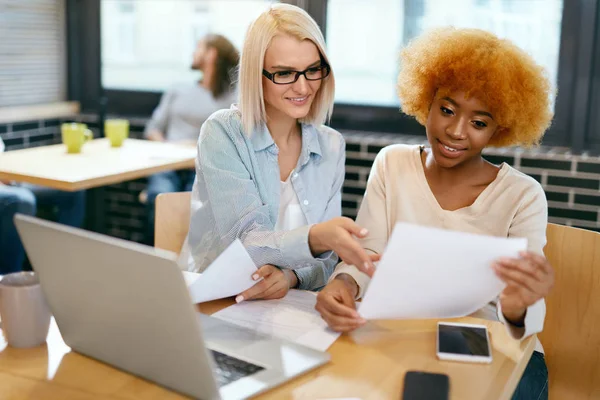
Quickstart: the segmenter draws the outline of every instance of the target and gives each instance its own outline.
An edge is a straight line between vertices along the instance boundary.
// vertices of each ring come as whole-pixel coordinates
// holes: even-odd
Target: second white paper
[[[494,260],[500,257],[517,257],[520,251],[526,250],[527,242],[526,238],[501,238],[433,228],[404,223],[397,223],[358,311],[364,319],[412,319],[451,318],[465,316],[478,310],[496,298],[506,285],[495,274],[491,266]]]
[[[182,271],[191,296],[194,303],[198,303],[233,296],[238,294],[253,286],[258,282],[252,280],[251,276],[257,269],[253,261],[241,242],[236,239],[228,248],[219,255],[203,273],[198,273]]]

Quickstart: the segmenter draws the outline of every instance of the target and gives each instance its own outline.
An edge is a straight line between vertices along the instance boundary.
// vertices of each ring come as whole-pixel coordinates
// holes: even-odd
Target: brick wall
[[[600,231],[600,158],[586,154],[574,155],[564,148],[548,147],[541,147],[529,150],[515,148],[495,149],[486,149],[484,155],[491,162],[497,164],[504,162],[529,175],[542,184],[548,200],[550,222]],[[385,146],[396,143],[425,144],[424,137],[397,135],[371,134],[360,132],[344,132],[347,143],[346,178],[342,197],[344,215],[355,217],[363,195],[371,166],[377,153]]]
[[[485,156],[493,163],[506,162],[523,172],[533,177],[541,183],[548,198],[550,222],[574,226],[600,231],[599,215],[600,205],[600,158],[585,154],[573,155],[567,149],[542,147],[531,150],[513,149],[490,149],[485,152]],[[424,144],[424,138],[400,135],[382,134],[372,134],[361,132],[344,132],[347,144],[346,179],[344,184],[342,200],[343,214],[350,217],[355,217],[361,202],[372,163],[378,151],[385,146],[396,143]],[[139,179],[105,187],[106,217],[108,233],[114,236],[135,241],[141,241],[146,227],[146,210],[144,205],[139,202],[138,195],[146,187],[146,179]],[[60,124],[63,120],[53,119],[10,124],[0,124],[0,135],[7,146],[7,151],[29,147],[60,143]],[[146,122],[142,119],[131,121],[131,137],[140,139]],[[94,133],[98,136],[98,126],[95,116],[81,115],[75,120],[87,123]]]
[[[52,119],[48,120],[33,121],[10,124],[0,124],[0,136],[3,140],[6,146],[6,151],[38,146],[60,143],[60,128],[59,126],[62,121],[58,119]]]

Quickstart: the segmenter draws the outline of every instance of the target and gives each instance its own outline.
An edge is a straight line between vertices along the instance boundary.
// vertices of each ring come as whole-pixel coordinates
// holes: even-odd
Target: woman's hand
[[[315,310],[319,312],[332,330],[339,332],[349,332],[365,324],[365,320],[361,318],[356,309],[354,298],[358,292],[358,286],[352,277],[347,274],[340,274],[322,289],[318,294]]]
[[[258,281],[262,278],[262,280],[236,297],[236,303],[246,300],[257,299],[276,299],[284,297],[287,293],[289,289],[296,286],[298,282],[296,276],[291,270],[285,269],[281,269],[273,265],[267,264],[258,269],[252,276],[253,280]]]
[[[492,267],[499,278],[505,282],[507,286],[500,295],[500,300],[501,308],[505,318],[512,324],[518,325],[523,324],[527,308],[546,296],[547,296],[554,284],[554,272],[550,264],[546,258],[540,255],[530,252],[520,252],[520,258],[501,258],[494,263]]]
[[[309,232],[309,245],[313,254],[316,255],[332,250],[347,264],[356,266],[361,271],[372,277],[374,270],[374,266],[371,258],[354,237],[362,238],[366,237],[368,233],[367,229],[362,228],[349,218],[343,217],[337,217],[325,222],[316,224],[312,226]]]

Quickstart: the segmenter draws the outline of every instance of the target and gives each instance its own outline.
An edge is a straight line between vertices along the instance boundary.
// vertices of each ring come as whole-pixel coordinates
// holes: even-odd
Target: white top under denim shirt
[[[191,219],[185,252],[191,252],[184,268],[190,271],[201,272],[235,239],[239,238],[258,267],[269,264],[284,268],[294,269],[299,279],[299,289],[317,290],[325,285],[338,260],[336,253],[328,252],[315,257],[311,253],[308,241],[308,234],[312,224],[322,222],[341,215],[341,190],[344,179],[345,157],[345,143],[340,133],[328,127],[302,124],[302,147],[297,165],[290,177],[292,186],[298,198],[300,207],[308,224],[292,230],[275,231],[275,227],[279,214],[281,190],[278,149],[265,124],[258,126],[250,137],[243,132],[240,112],[235,105],[228,110],[221,110],[213,114],[202,126],[198,144],[198,156],[196,160],[196,178],[192,192]]]
[[[281,182],[280,195],[280,202],[278,216],[274,230],[277,231],[283,231],[292,230],[308,224],[303,212],[297,195],[294,190],[291,180],[294,170],[286,180]]]

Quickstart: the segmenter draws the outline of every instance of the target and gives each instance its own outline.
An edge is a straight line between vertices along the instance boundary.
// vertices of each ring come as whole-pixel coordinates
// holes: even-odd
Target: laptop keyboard
[[[265,369],[264,368],[216,351],[211,350],[212,355],[215,362],[215,376],[219,387],[223,386],[227,384],[260,371]]]

